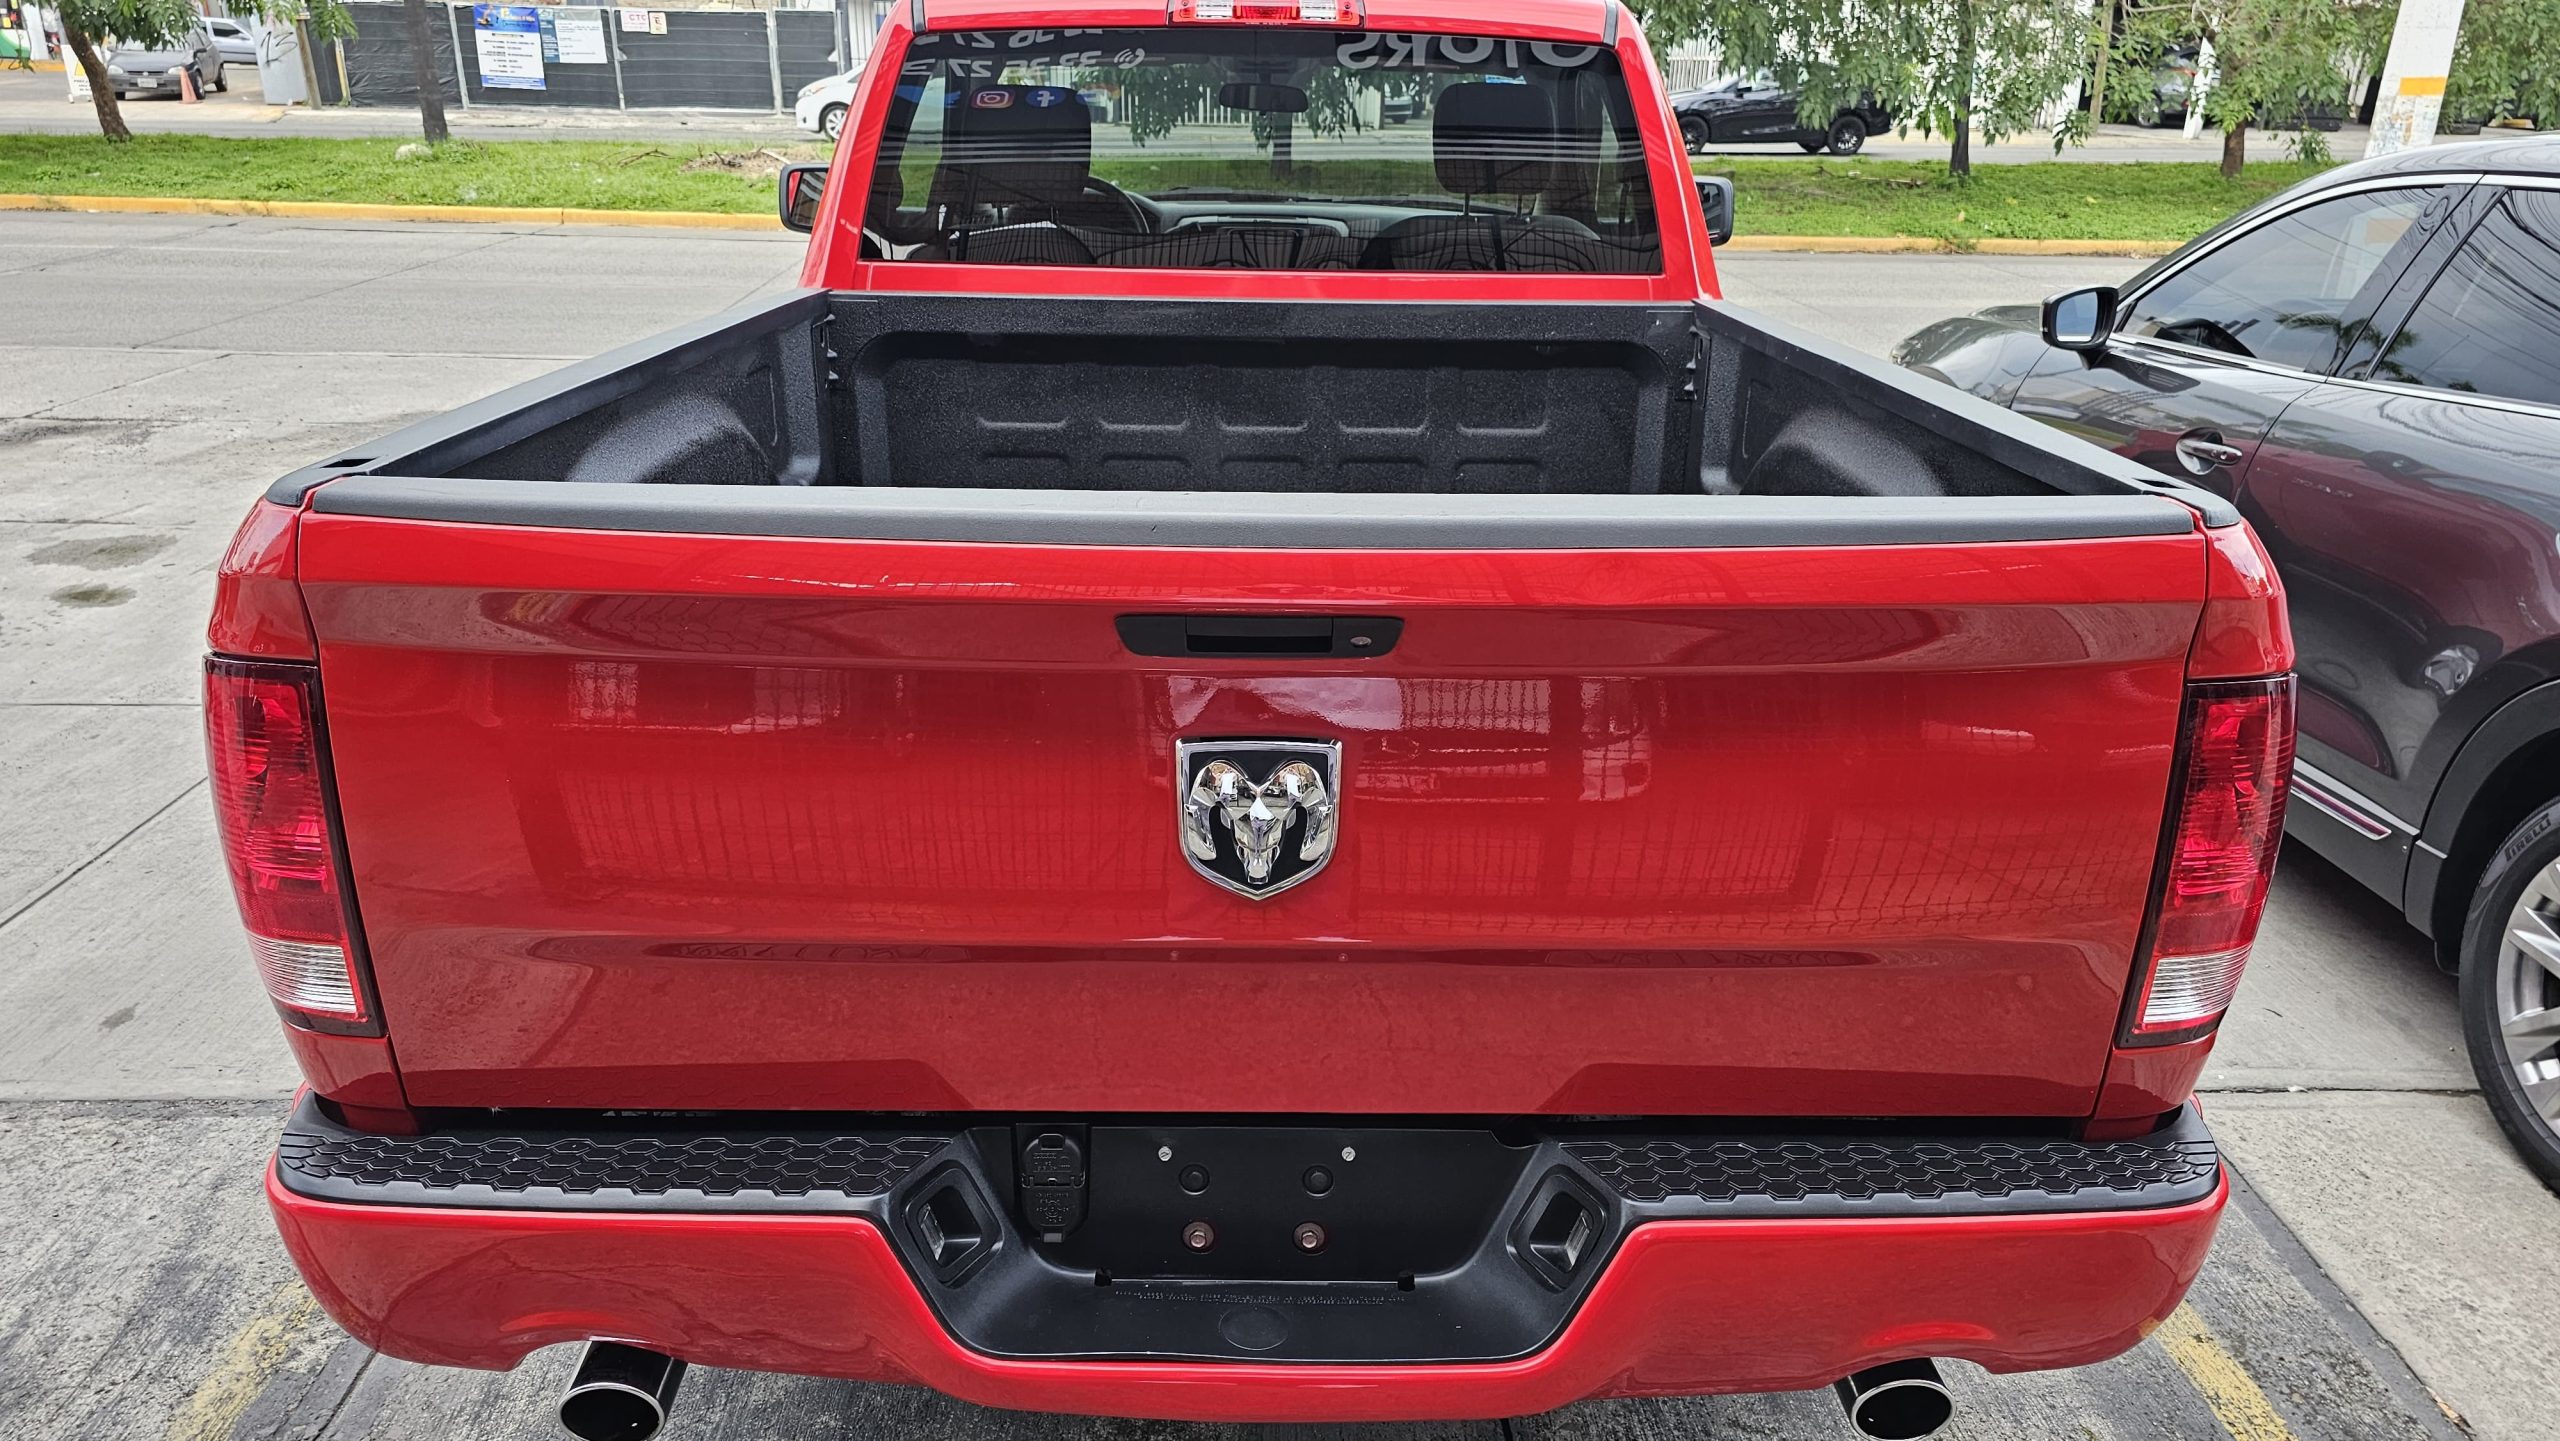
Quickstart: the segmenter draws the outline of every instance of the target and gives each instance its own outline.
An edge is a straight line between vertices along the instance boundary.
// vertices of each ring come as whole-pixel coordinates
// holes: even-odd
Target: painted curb
[[[1932,237],[1800,236],[1739,235],[1716,248],[1720,251],[1885,254],[1890,253],[2065,256],[2158,256],[2174,251],[2181,242],[2140,240],[1984,238],[1964,243]]]
[[[407,205],[343,202],[226,200],[173,197],[78,196],[0,193],[0,210],[78,212],[195,214],[212,216],[577,225],[647,226],[752,231],[781,230],[773,215],[670,211],[630,211],[533,207]],[[1717,248],[1721,251],[1877,254],[1911,253],[2064,256],[2155,256],[2176,249],[2176,242],[2132,240],[2080,240],[1985,238],[1964,244],[1932,237],[1794,236],[1742,235]]]
[[[177,197],[78,196],[0,193],[0,210],[70,212],[191,214],[210,216],[575,225],[653,226],[698,229],[780,231],[779,219],[773,215],[667,211],[626,211],[539,207],[451,206],[299,201],[224,200]]]

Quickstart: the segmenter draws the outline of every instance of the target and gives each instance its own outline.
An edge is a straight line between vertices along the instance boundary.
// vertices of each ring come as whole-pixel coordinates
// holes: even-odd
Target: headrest
[[[955,205],[1059,207],[1079,200],[1089,176],[1092,146],[1090,110],[1074,90],[1058,86],[1005,84],[979,87],[961,94],[947,118],[939,170],[957,186],[936,186]]]
[[[1546,92],[1528,84],[1471,82],[1449,86],[1440,92],[1434,104],[1433,144],[1436,175],[1442,188],[1454,194],[1529,194],[1545,190],[1559,158],[1552,105]]]

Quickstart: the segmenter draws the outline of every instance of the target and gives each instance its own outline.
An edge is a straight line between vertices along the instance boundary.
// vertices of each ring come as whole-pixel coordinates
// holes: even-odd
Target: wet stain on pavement
[[[177,538],[166,534],[134,534],[85,539],[72,539],[53,542],[29,552],[27,558],[32,564],[81,567],[91,569],[113,569],[137,564],[167,549]]]
[[[135,592],[130,588],[93,582],[65,587],[54,591],[50,598],[60,605],[77,608],[100,608],[120,605],[133,598]]]

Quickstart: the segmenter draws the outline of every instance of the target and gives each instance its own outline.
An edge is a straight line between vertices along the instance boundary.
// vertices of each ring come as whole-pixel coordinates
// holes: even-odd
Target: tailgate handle
[[[1205,658],[1362,658],[1383,655],[1394,647],[1402,631],[1401,618],[1374,616],[1272,615],[1126,615],[1118,617],[1115,625],[1126,648],[1142,656]]]

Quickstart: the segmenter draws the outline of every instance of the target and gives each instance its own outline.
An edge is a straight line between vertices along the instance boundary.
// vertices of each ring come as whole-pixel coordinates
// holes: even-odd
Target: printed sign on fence
[[[543,11],[547,24],[545,59],[559,63],[604,65],[610,62],[606,48],[607,32],[601,10],[571,8]]]
[[[620,28],[624,33],[647,33],[649,29],[649,12],[644,8],[620,8],[618,12]]]
[[[541,18],[535,6],[485,5],[473,6],[474,43],[482,87],[489,89],[546,89]]]

